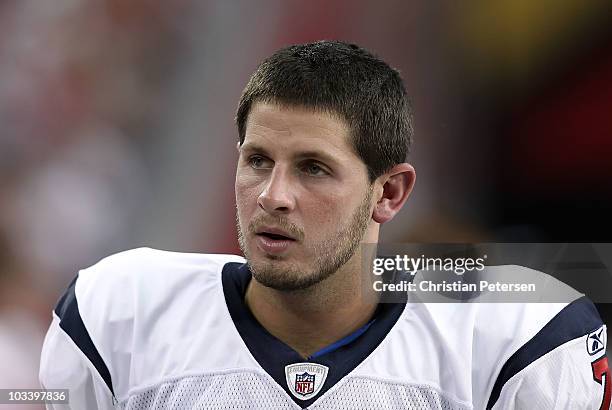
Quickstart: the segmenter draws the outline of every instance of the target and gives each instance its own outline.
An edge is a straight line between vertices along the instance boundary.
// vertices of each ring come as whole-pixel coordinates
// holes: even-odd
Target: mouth
[[[296,241],[296,239],[288,233],[279,229],[275,228],[269,228],[265,227],[255,231],[257,236],[266,238],[271,240],[290,241]]]
[[[257,242],[258,247],[267,254],[279,255],[284,253],[289,250],[290,247],[298,241],[295,238],[285,231],[275,228],[264,227],[257,230],[255,234],[258,239]]]

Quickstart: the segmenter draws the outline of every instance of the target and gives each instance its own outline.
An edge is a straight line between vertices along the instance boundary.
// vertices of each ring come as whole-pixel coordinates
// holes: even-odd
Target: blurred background
[[[363,45],[401,71],[415,107],[416,135],[410,159],[419,175],[413,195],[396,221],[383,229],[383,241],[458,242],[612,242],[609,226],[612,204],[612,2],[595,0],[368,1],[221,1],[175,0],[171,2],[142,0],[2,0],[0,12],[0,388],[37,387],[38,353],[56,301],[77,271],[116,251],[142,246],[194,252],[238,252],[234,225],[235,109],[240,93],[259,62],[281,46],[324,39],[339,39]],[[609,306],[598,304],[603,316],[612,324]]]

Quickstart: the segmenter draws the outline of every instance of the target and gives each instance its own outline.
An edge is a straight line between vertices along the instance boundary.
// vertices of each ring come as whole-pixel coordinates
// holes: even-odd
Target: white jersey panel
[[[498,375],[503,366],[517,350],[530,340],[554,317],[569,304],[557,303],[531,303],[527,304],[513,303],[509,304],[499,303],[487,303],[474,305],[480,310],[473,325],[474,339],[472,355],[473,359],[472,367],[473,398],[475,407],[485,409]]]
[[[606,360],[604,350],[596,356],[590,356],[588,350],[588,335],[570,341],[560,346],[532,363],[509,380],[504,386],[497,402],[492,410],[531,409],[588,409],[599,410],[603,403],[605,390],[605,383],[611,383],[603,377],[600,384],[593,381],[598,377],[595,373],[596,366],[592,365],[599,360]]]
[[[186,410],[190,409],[211,410],[216,409],[249,410],[298,410],[302,408],[296,404],[283,392],[277,389],[273,380],[260,373],[230,372],[230,373],[188,377],[171,380],[145,390],[133,392],[128,399],[118,405],[121,410],[142,410],[165,409]],[[403,384],[396,381],[387,381],[375,378],[356,377],[348,376],[307,408],[313,410],[439,410],[472,410],[471,405],[461,403],[448,399],[446,394],[437,389],[427,385]]]
[[[46,409],[61,410],[72,409],[76,410],[83,409],[92,409],[109,410],[114,408],[112,396],[101,376],[88,359],[74,342],[59,326],[59,318],[53,314],[53,319],[49,330],[45,338],[41,355],[41,364],[39,378],[42,387],[46,389],[69,389],[69,404],[48,404]]]
[[[155,410],[160,409],[189,410],[193,409],[204,410],[268,410],[273,409],[300,410],[299,406],[281,389],[275,383],[265,372],[249,371],[227,371],[229,372],[207,373],[203,375],[184,376],[167,380],[159,384],[143,389],[139,389],[131,392],[130,396],[119,404],[118,408],[122,410]]]
[[[420,389],[426,387],[441,394],[444,400],[463,406],[471,402],[471,385],[470,381],[472,333],[469,323],[473,323],[476,310],[471,304],[442,304],[430,305],[417,303],[407,305],[397,324],[378,347],[351,375],[356,377],[369,378],[373,375],[387,382],[393,381],[403,386],[412,385]],[[466,324],[466,326],[457,326],[456,320]]]
[[[445,392],[431,385],[408,383],[403,383],[397,380],[386,380],[375,377],[362,377],[348,376],[339,383],[339,385],[329,391],[310,407],[311,410],[324,410],[328,409],[339,410],[369,410],[373,409],[390,410],[471,410],[472,406],[467,403],[462,403],[449,397]]]
[[[409,304],[397,324],[375,352],[351,374],[363,377],[374,375],[403,384],[426,385],[442,393],[445,399],[458,405],[473,403],[475,408],[485,408],[500,369],[515,352],[528,341],[553,317],[567,304],[499,304],[487,303],[451,304],[447,303],[427,304]]]
[[[121,253],[105,259],[89,269],[81,271],[76,286],[76,296],[82,318],[93,341],[110,372],[117,400],[122,401],[129,395],[130,390],[158,384],[163,380],[176,376],[204,371],[213,372],[230,368],[259,368],[235,328],[227,310],[221,283],[221,270],[227,262],[245,262],[241,257],[226,255],[182,254],[142,248]]]

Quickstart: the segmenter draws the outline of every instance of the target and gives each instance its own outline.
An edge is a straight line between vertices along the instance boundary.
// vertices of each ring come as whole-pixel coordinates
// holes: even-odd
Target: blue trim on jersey
[[[275,337],[259,324],[244,302],[244,298],[247,288],[252,276],[247,264],[231,262],[223,266],[222,277],[223,289],[227,306],[232,319],[241,337],[251,353],[260,365],[286,392],[300,407],[305,408],[313,404],[315,400],[337,383],[372,353],[376,347],[380,344],[397,321],[405,308],[407,302],[390,304],[389,303],[379,304],[372,321],[362,329],[360,334],[351,333],[352,339],[341,345],[337,345],[340,341],[333,344],[317,352],[317,356],[306,359],[290,347]],[[327,366],[329,370],[325,383],[317,396],[309,400],[299,400],[291,394],[286,383],[285,366],[295,363],[309,361]],[[326,349],[330,351],[322,352]]]
[[[563,309],[552,319],[529,341],[513,354],[503,366],[492,390],[486,409],[490,409],[494,406],[500,395],[503,387],[507,381],[534,361],[569,341],[585,335],[599,328],[603,323],[595,306],[587,297],[581,297],[568,305]]]
[[[55,313],[60,319],[59,325],[74,342],[78,348],[82,351],[94,366],[102,378],[114,397],[111,376],[109,371],[94,344],[85,326],[81,317],[75,292],[75,287],[78,277],[75,277],[59,301],[55,309]]]
[[[375,319],[374,319],[363,326],[352,333],[348,335],[334,343],[333,343],[328,346],[323,348],[309,356],[307,360],[311,360],[324,355],[332,352],[335,350],[352,342],[368,330],[369,327],[374,323]]]

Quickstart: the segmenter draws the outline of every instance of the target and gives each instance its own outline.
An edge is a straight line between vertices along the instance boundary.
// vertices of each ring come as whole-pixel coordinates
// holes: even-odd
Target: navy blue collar
[[[240,335],[253,356],[261,366],[287,393],[301,408],[306,408],[362,362],[382,341],[397,321],[405,308],[406,302],[400,303],[380,303],[372,320],[362,328],[327,347],[320,350],[307,359],[303,358],[293,349],[269,333],[254,317],[244,302],[244,298],[247,288],[252,276],[247,264],[229,263],[224,266],[222,273],[222,282],[226,303],[232,319]],[[327,379],[318,395],[311,399],[302,401],[292,396],[286,383],[285,372],[285,366],[302,362],[310,362],[324,365],[329,368]]]

